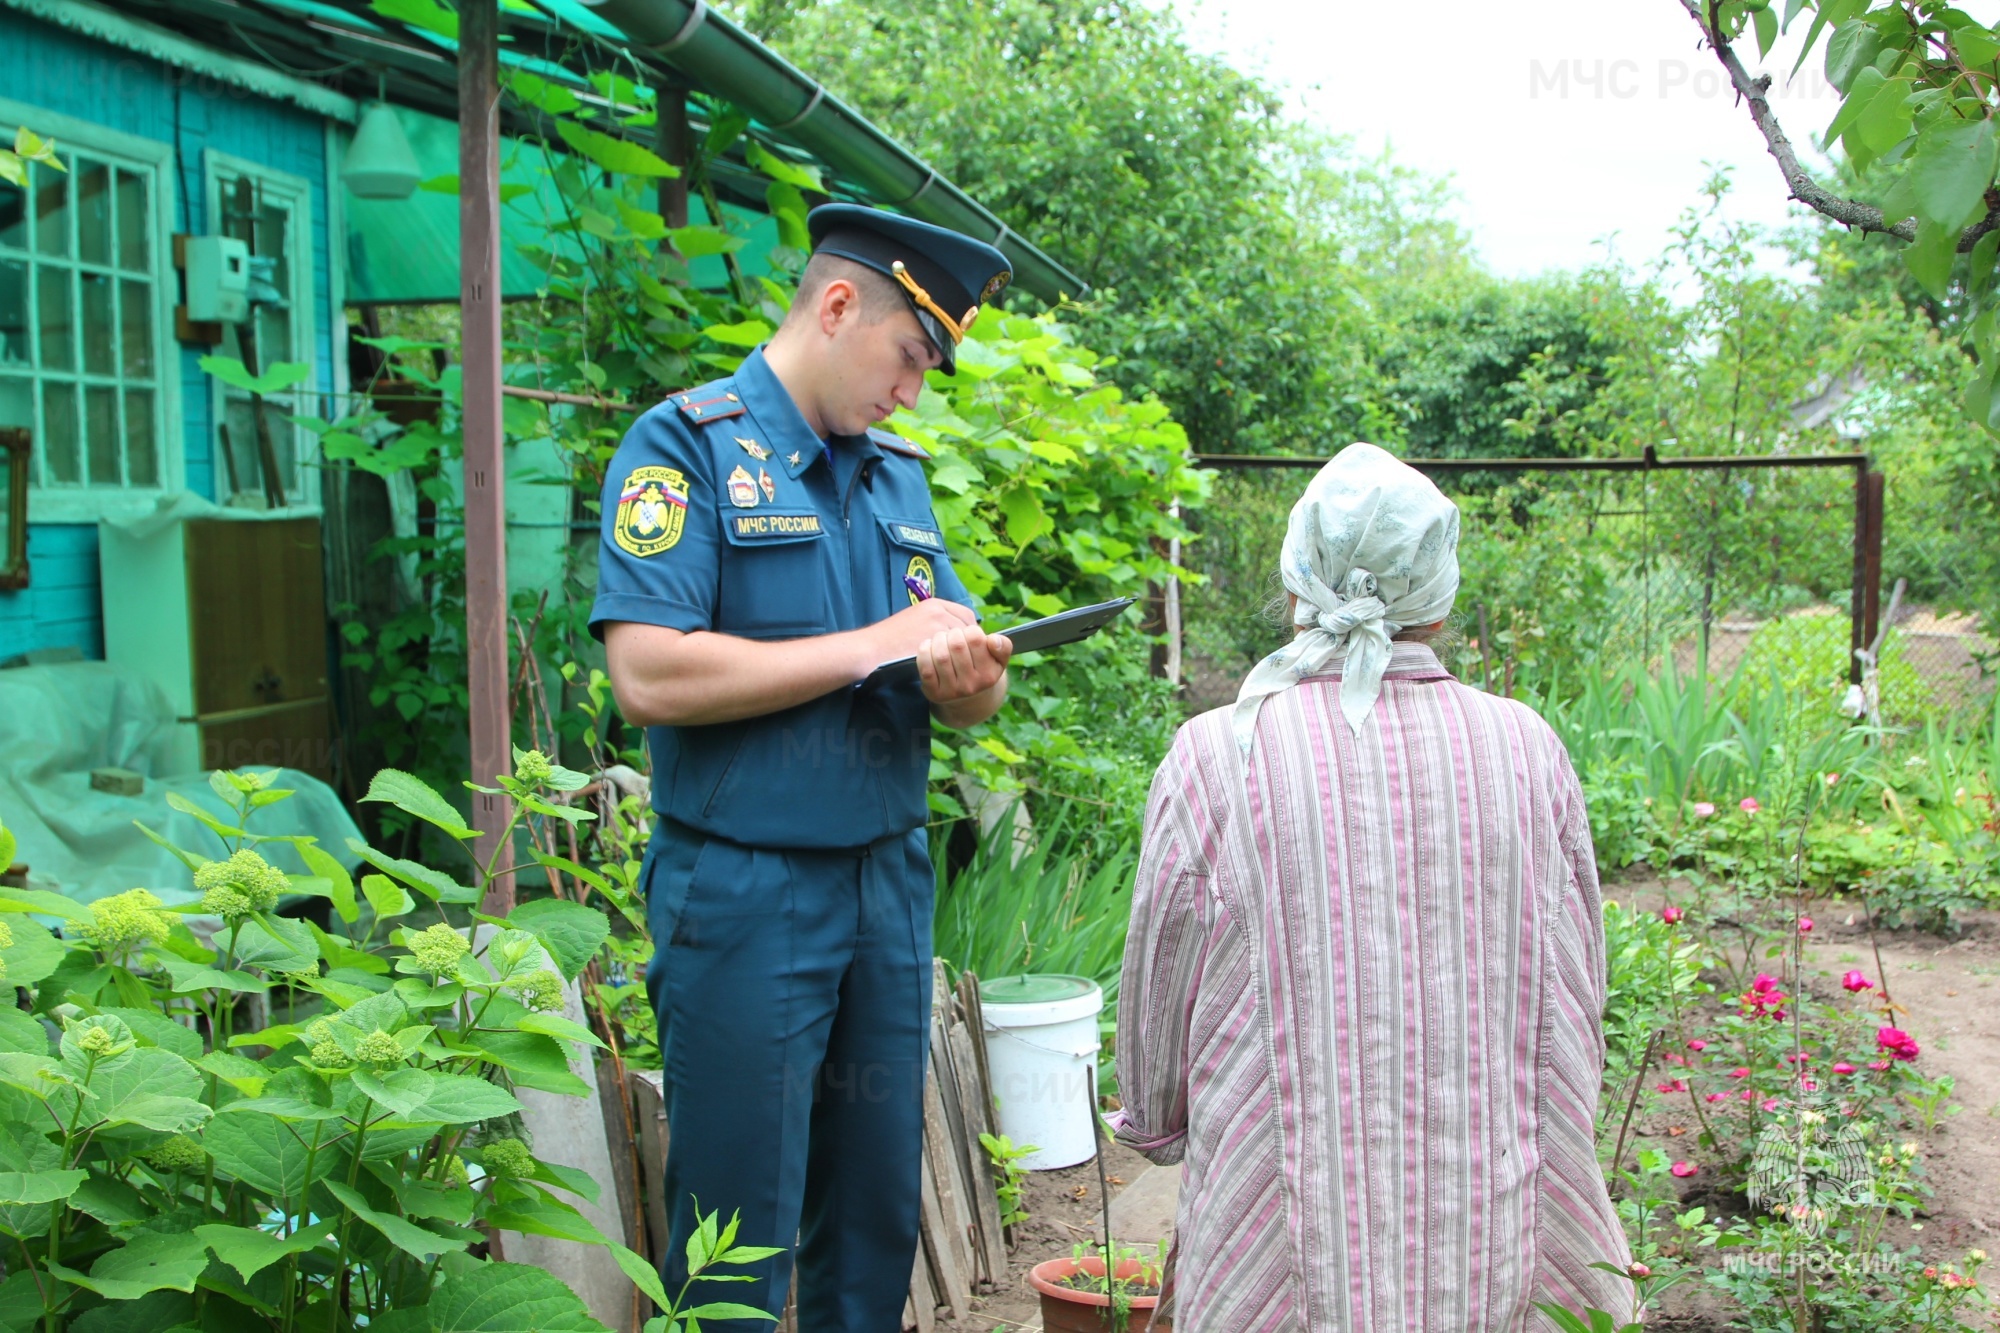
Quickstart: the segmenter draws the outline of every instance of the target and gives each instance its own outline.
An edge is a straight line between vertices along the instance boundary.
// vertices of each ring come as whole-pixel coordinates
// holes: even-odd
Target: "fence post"
[[[1882,634],[1882,501],[1888,485],[1888,472],[1869,471],[1868,476],[1868,546],[1862,549],[1862,643],[1871,648],[1881,648],[1878,639]]]
[[[1868,497],[1871,472],[1868,459],[1864,456],[1855,466],[1850,623],[1850,649],[1847,666],[1850,685],[1859,685],[1862,680],[1862,663],[1858,654],[1869,642],[1864,636],[1866,613],[1866,552],[1869,544],[1867,531],[1870,512]]]

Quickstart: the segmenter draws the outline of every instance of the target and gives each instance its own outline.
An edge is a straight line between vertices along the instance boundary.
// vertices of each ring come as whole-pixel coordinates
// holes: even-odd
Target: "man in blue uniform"
[[[623,717],[649,728],[658,827],[644,875],[655,953],[646,981],[660,1027],[670,1139],[665,1175],[671,1229],[666,1288],[679,1291],[697,1209],[741,1214],[740,1243],[786,1247],[786,1253],[750,1268],[759,1281],[696,1294],[781,1310],[796,1255],[802,1333],[885,1333],[898,1327],[918,1241],[922,1088],[929,1012],[933,875],[924,828],[932,717],[961,728],[991,716],[1005,698],[1009,640],[981,632],[932,510],[920,448],[874,427],[897,408],[914,406],[930,368],[952,373],[962,331],[1011,276],[996,248],[910,219],[850,205],[827,205],[809,215],[814,251],[785,324],[730,377],[675,396],[645,414],[625,438],[606,475],[598,593],[592,615]],[[863,688],[876,664],[916,654],[921,683]],[[703,1321],[705,1329],[765,1329],[764,1323]]]

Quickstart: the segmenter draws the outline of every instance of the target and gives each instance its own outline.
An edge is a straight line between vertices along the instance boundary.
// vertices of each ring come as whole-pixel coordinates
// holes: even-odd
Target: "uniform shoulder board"
[[[867,433],[876,444],[888,451],[921,460],[927,460],[932,456],[916,443],[883,430],[871,428]]]
[[[743,413],[745,409],[737,394],[720,383],[673,395],[669,399],[689,422],[696,425],[729,418]]]

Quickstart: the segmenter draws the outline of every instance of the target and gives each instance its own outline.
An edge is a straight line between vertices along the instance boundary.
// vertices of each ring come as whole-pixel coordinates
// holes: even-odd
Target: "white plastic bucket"
[[[1034,1146],[1036,1151],[1019,1159],[1020,1165],[1037,1171],[1066,1167],[1088,1160],[1094,1151],[1095,1077],[1099,1050],[1098,1019],[1104,1005],[1100,986],[1084,977],[1048,974],[996,978],[979,984],[989,1068],[1002,1133],[1018,1146]]]

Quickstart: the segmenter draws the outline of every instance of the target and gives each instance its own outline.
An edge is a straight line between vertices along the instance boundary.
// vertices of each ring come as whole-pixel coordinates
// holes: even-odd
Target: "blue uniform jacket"
[[[758,639],[794,639],[857,629],[880,621],[917,600],[905,578],[969,607],[972,601],[953,571],[931,503],[920,447],[884,432],[820,441],[758,350],[732,376],[670,398],[641,417],[622,441],[605,478],[598,585],[590,627],[601,639],[607,621],[637,622]],[[655,811],[710,835],[768,848],[852,848],[911,830],[925,822],[931,715],[918,685],[862,690],[848,688],[774,714],[730,723],[649,728]]]

